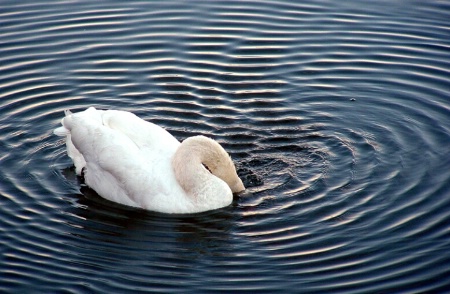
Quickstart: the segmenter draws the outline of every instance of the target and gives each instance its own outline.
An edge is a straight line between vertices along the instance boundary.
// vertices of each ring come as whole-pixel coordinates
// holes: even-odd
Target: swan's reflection
[[[125,206],[106,200],[98,195],[91,188],[81,185],[81,194],[74,195],[76,198],[68,213],[71,217],[67,218],[68,234],[77,238],[71,238],[74,242],[73,246],[79,247],[82,256],[96,256],[93,260],[83,262],[94,262],[99,259],[103,259],[121,264],[125,261],[136,261],[153,263],[158,262],[174,262],[173,266],[193,259],[200,258],[206,255],[215,256],[222,256],[234,253],[228,249],[232,247],[233,237],[233,232],[238,216],[235,212],[236,201],[230,206],[222,209],[189,215],[180,215],[157,213]],[[63,173],[67,179],[80,185],[81,179],[70,175],[75,172],[71,169],[66,169]]]

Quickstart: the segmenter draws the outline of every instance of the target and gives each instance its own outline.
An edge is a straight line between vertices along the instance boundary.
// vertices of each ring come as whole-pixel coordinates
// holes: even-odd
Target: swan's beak
[[[230,186],[231,189],[233,193],[237,193],[241,192],[245,190],[245,186],[243,184],[241,179],[239,178],[238,178],[233,185]]]

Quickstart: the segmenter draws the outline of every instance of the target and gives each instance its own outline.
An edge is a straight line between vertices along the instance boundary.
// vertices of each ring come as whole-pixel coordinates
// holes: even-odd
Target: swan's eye
[[[211,169],[210,171],[209,167],[204,164],[202,164],[204,168],[205,167],[212,175]]]

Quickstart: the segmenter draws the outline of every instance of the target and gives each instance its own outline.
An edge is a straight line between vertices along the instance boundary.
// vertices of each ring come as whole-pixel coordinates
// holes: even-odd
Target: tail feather
[[[71,136],[70,130],[64,125],[65,119],[67,117],[73,114],[70,110],[65,110],[64,113],[65,113],[65,117],[61,120],[61,126],[55,129],[54,129],[53,133],[58,136],[64,136],[66,141],[67,153],[68,155],[72,160],[76,168],[76,173],[77,175],[81,175],[82,169],[86,166],[86,162],[82,154],[77,150],[72,141]]]
[[[62,126],[55,129],[54,129],[53,133],[58,136],[66,136],[70,134],[70,132],[64,125],[64,117],[61,121],[61,124]],[[72,114],[73,113],[69,110],[64,110],[65,116],[68,116]]]
[[[53,133],[58,136],[68,136],[66,135],[70,134],[69,130],[67,130],[64,126],[60,126],[62,127],[59,127],[55,129],[54,129]]]

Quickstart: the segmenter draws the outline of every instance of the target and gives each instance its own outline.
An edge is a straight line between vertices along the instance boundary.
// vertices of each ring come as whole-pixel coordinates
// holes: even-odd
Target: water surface
[[[301,1],[301,5],[287,1],[171,1],[4,1],[0,10],[0,167],[1,292],[70,293],[112,292],[251,292],[354,293],[443,292],[450,287],[450,158],[448,154],[450,143],[450,4],[446,1]],[[219,141],[232,156],[251,195],[237,198],[228,208],[192,215],[167,215],[125,207],[103,200],[75,176],[61,139],[51,134],[67,108],[77,112],[91,106],[131,111],[145,119],[162,125],[180,140],[202,133]]]

